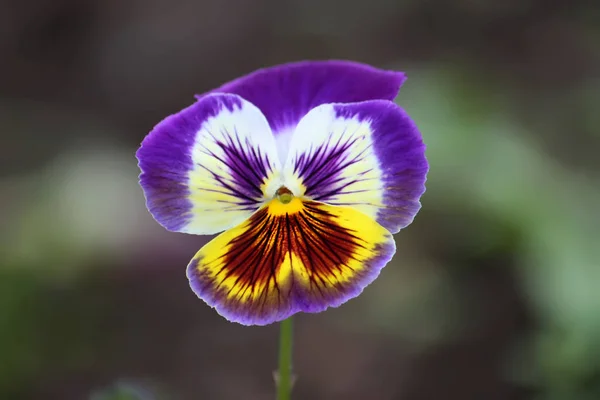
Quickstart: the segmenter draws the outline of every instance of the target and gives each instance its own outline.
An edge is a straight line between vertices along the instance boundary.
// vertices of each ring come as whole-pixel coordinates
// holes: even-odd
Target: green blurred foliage
[[[119,383],[108,389],[102,390],[92,394],[89,400],[153,400],[156,398],[146,390],[131,384]]]
[[[484,79],[447,66],[430,72],[415,67],[409,84],[402,90],[399,101],[418,122],[425,135],[431,167],[424,206],[459,210],[465,207],[496,218],[497,223],[508,224],[519,232],[518,263],[522,286],[540,324],[539,332],[527,340],[528,346],[517,346],[507,370],[513,378],[544,389],[549,399],[597,399],[600,393],[600,281],[599,212],[594,211],[600,203],[600,177],[585,175],[565,168],[540,150],[527,128],[514,121],[506,107],[512,94],[499,87],[482,86]],[[503,237],[486,236],[483,240],[490,246]],[[589,101],[582,112],[592,118],[587,105],[596,103]],[[594,131],[598,132],[600,122],[596,122]]]

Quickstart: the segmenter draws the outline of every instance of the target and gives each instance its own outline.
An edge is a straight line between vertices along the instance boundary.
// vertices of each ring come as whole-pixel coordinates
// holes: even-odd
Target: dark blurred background
[[[144,135],[162,118],[194,102],[193,96],[260,67],[303,59],[351,59],[409,73],[397,101],[417,121],[427,144],[431,169],[422,210],[413,224],[397,236],[398,253],[379,278],[360,297],[335,310],[296,317],[295,399],[402,400],[600,400],[600,111],[600,8],[595,1],[505,0],[439,0],[145,0],[0,0],[0,400],[150,399],[155,400],[274,399],[272,372],[276,367],[277,326],[247,328],[226,322],[191,293],[184,272],[189,259],[208,239],[166,232],[148,215],[137,179],[135,152]]]

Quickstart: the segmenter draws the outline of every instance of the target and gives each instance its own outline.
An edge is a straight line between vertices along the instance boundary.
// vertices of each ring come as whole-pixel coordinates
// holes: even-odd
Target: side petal
[[[326,104],[311,110],[300,122],[292,140],[290,154],[284,167],[284,181],[295,195],[334,205],[351,206],[372,218],[393,233],[410,224],[421,206],[419,200],[424,191],[428,165],[425,155],[425,147],[418,129],[405,112],[391,101],[376,100],[351,104]]]
[[[215,91],[237,94],[257,106],[266,117],[277,139],[281,162],[285,160],[290,139],[297,122],[312,109],[322,104],[333,103],[347,103],[378,99],[393,100],[397,95],[400,87],[406,78],[403,72],[381,70],[368,65],[349,61],[331,60],[329,61],[307,61],[290,63],[258,70],[221,86]]]
[[[395,252],[395,244],[391,235],[387,230],[365,215],[349,207],[338,207],[294,198],[290,203],[284,204],[275,199],[255,213],[248,221],[219,235],[200,250],[188,265],[187,274],[193,291],[220,314],[229,320],[247,325],[264,325],[282,320],[297,312],[320,312],[330,307],[336,307],[361,293],[364,288],[373,281]]]
[[[265,117],[254,105],[236,95],[228,94],[214,94],[205,97],[191,106],[167,118],[157,125],[144,140],[136,155],[141,169],[140,182],[144,192],[149,211],[158,222],[169,230],[194,234],[213,234],[235,226],[249,217],[266,199],[265,189],[279,167],[274,139]]]

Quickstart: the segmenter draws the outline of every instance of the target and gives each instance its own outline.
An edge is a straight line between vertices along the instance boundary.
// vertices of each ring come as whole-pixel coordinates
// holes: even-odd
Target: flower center
[[[276,195],[281,203],[286,204],[290,203],[294,197],[293,193],[286,187],[282,186],[276,191]]]

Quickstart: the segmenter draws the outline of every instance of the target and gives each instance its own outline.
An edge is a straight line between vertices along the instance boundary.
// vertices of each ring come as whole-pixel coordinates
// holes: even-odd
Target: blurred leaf
[[[91,395],[90,400],[157,400],[157,398],[147,389],[135,384],[127,383],[119,383],[110,388],[99,391]]]

